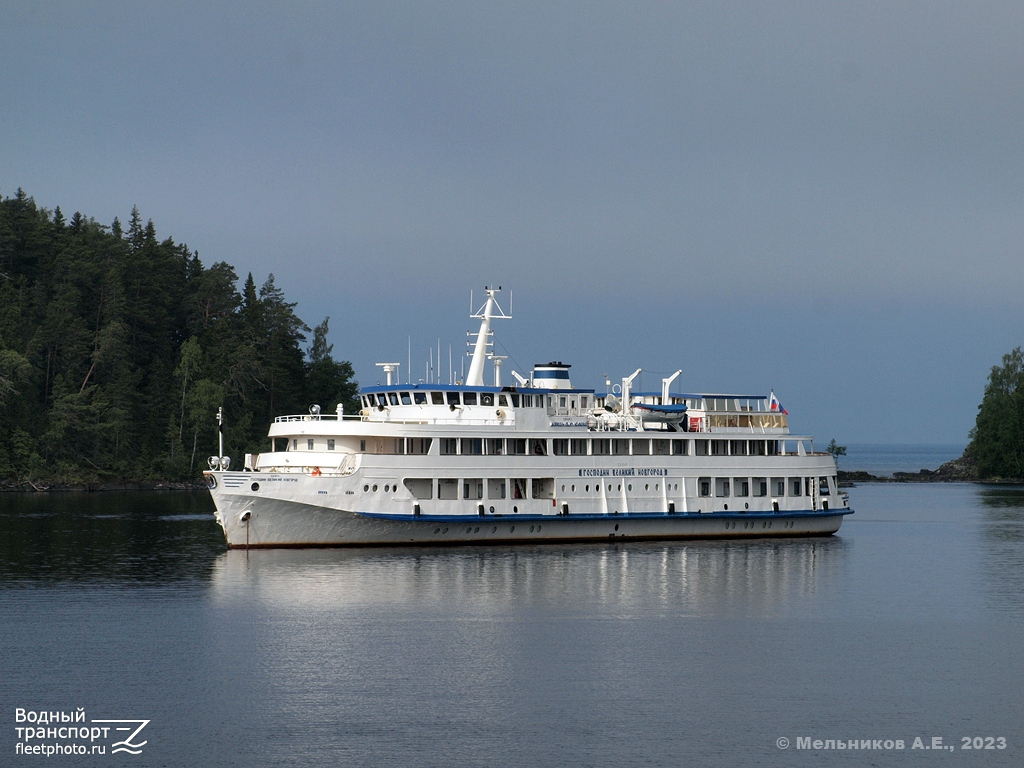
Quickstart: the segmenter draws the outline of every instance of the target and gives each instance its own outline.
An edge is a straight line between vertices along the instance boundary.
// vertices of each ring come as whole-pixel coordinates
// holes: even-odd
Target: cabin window
[[[749,496],[749,482],[747,478],[735,478],[733,482],[733,487],[735,491],[735,495],[738,497],[745,497]]]
[[[522,403],[523,407],[533,407],[533,399],[532,395],[522,395]]]
[[[455,438],[440,438],[440,455],[456,455],[458,451],[457,446],[459,441]]]
[[[791,490],[791,496],[798,497],[796,496],[801,496],[802,478],[790,478]]]
[[[464,455],[482,455],[483,451],[483,442],[482,438],[461,438],[461,453]]]
[[[460,396],[460,392],[447,392],[447,401],[449,405],[457,406],[461,405]]]
[[[335,449],[335,439],[329,439],[331,438],[327,439],[327,450],[330,451],[334,451]]]
[[[628,455],[629,451],[630,441],[627,439],[612,439],[612,455]]]
[[[404,478],[403,483],[414,499],[432,499],[432,480],[429,478]]]
[[[504,441],[500,438],[487,438],[485,441],[485,451],[487,455],[504,455]]]
[[[438,499],[445,500],[454,500],[458,498],[458,480],[454,479],[440,479],[438,482]]]
[[[291,450],[296,451],[297,451],[297,439],[293,439],[292,441]]]
[[[709,455],[709,440],[694,440],[695,450],[695,455]]]
[[[530,455],[541,456],[547,455],[547,445],[545,439],[530,439]]]
[[[430,392],[431,403],[434,405],[445,405],[444,392]]]
[[[747,440],[735,440],[730,442],[730,455],[747,455]]]
[[[527,453],[526,444],[526,439],[519,438],[521,439],[508,439],[507,444],[508,453],[511,455],[524,455]]]
[[[655,455],[662,456],[669,455],[670,444],[668,440],[658,439],[652,440],[652,454]]]
[[[680,439],[671,440],[672,444],[672,455],[688,455],[688,445],[689,441]]]
[[[779,441],[767,441],[767,455],[779,455],[780,451],[779,445]]]
[[[499,406],[504,407],[508,407],[509,403],[508,398],[505,394],[500,394],[498,397],[498,402]]]
[[[494,397],[492,393],[480,393],[480,404],[483,406],[493,406],[494,402]]]
[[[400,395],[401,403],[404,405],[408,405],[412,404],[411,396],[409,392],[401,392]]]
[[[535,499],[548,499],[553,498],[555,485],[554,478],[533,478],[531,482],[531,497]]]
[[[427,393],[418,391],[413,393],[414,401],[415,405],[425,405],[427,402]]]
[[[517,393],[511,393],[510,395],[511,403],[513,407],[520,407],[520,395]]]
[[[610,439],[592,439],[592,451],[593,455],[610,455]]]
[[[727,455],[728,445],[728,441],[722,440],[711,440],[711,455],[720,456]]]
[[[367,440],[364,439],[360,440],[360,449],[359,449],[361,453],[365,453],[366,451],[366,441]]]
[[[650,455],[650,439],[634,439],[632,442],[632,451],[633,455]]]
[[[553,455],[560,456],[568,455],[569,451],[568,443],[568,439],[552,439],[552,451]]]
[[[463,498],[467,500],[478,500],[483,498],[483,479],[465,479],[463,485]]]
[[[701,497],[710,497],[711,493],[711,479],[708,477],[703,477],[698,479],[698,492]]]
[[[768,490],[768,482],[766,478],[762,477],[752,477],[753,492],[753,496],[758,497],[763,497],[767,496]]]
[[[825,495],[829,495],[831,494],[827,477],[819,477],[819,494],[824,496]]]
[[[589,400],[588,396],[581,396],[580,402],[580,406],[581,410],[587,410]]]
[[[785,496],[785,478],[773,477],[771,480],[771,486],[774,490],[773,495],[779,497]]]
[[[463,395],[463,404],[467,406],[473,405],[474,407],[477,403],[477,392],[464,392]]]
[[[512,486],[512,499],[517,500],[526,499],[527,480],[524,478],[514,478],[511,480]]]
[[[587,439],[571,439],[571,451],[572,455],[587,455]]]
[[[312,451],[314,448],[314,440],[312,439],[307,439],[307,450]]]
[[[389,401],[392,406],[396,406],[399,404],[398,397],[397,393],[393,392],[389,392],[387,395]]]
[[[728,478],[715,478],[715,496],[718,497],[725,498],[730,496],[730,482]]]
[[[401,455],[405,453],[405,438],[393,438],[392,443],[392,449],[391,453],[397,455]]]
[[[566,407],[566,397],[564,396],[560,396],[559,399],[559,408],[564,410]]]
[[[497,499],[506,499],[506,481],[503,479],[489,479],[487,482],[487,492],[488,498],[492,500]]]
[[[432,442],[432,438],[407,438],[407,453],[415,455],[424,455],[429,454]]]

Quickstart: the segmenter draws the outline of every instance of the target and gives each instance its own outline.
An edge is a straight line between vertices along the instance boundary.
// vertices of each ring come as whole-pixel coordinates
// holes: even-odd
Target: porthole
[[[655,484],[655,491],[659,490],[659,484]]]
[[[448,528],[446,526],[441,533],[446,534],[448,532]]]
[[[620,530],[619,529],[619,524],[615,524],[614,529],[616,531]]]
[[[489,508],[489,512],[490,514],[494,514],[495,509],[494,506],[490,506]]]
[[[434,529],[434,533],[435,535],[439,533],[441,529],[439,527]]]
[[[496,526],[493,526],[491,532],[494,533],[496,532]]]
[[[479,533],[479,527],[477,527],[474,529],[474,533]]]
[[[378,490],[378,485],[374,484],[372,487],[372,491],[375,492],[379,491]]]
[[[368,492],[369,490],[369,486],[370,485],[366,484],[363,486],[363,490],[364,492]]]
[[[518,513],[518,507],[516,506],[513,507],[513,512],[516,513]]]
[[[566,490],[566,486],[563,484],[561,487],[561,491],[564,492]]]
[[[723,509],[727,511],[729,507],[728,508],[728,504],[725,504]]]
[[[530,532],[534,532],[534,527],[532,524],[530,527]]]
[[[589,484],[585,486],[585,491],[589,493],[590,489],[590,488]]]
[[[612,486],[610,483],[607,488],[607,489],[610,493],[612,490]]]
[[[251,490],[254,491],[258,491],[260,486],[258,482],[253,482],[251,485]]]
[[[514,525],[512,526],[510,526],[510,533],[514,532],[515,528]]]
[[[617,486],[617,490],[620,491],[621,491],[622,487],[621,483],[620,482]]]
[[[390,486],[389,485],[385,485],[383,488],[383,492],[387,494],[390,490]]]
[[[541,527],[539,524],[537,527],[537,532],[540,532],[541,528]]]
[[[649,490],[649,484],[645,484],[645,486],[644,490],[647,491]]]
[[[472,532],[472,527],[467,527],[466,532],[468,534]]]
[[[749,509],[749,503],[745,503],[744,505],[744,509]]]
[[[571,491],[574,492],[575,492],[575,484],[571,485]]]
[[[627,489],[627,490],[631,492],[633,490],[632,488],[632,484],[628,484]]]

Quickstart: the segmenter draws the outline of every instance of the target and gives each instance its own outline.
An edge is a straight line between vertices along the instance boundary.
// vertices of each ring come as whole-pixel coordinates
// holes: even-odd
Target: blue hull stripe
[[[671,519],[693,520],[700,519],[733,519],[762,520],[808,518],[819,518],[853,514],[854,510],[850,509],[823,510],[821,511],[769,512],[724,512],[702,513],[691,512],[661,513],[587,514],[551,515],[521,514],[493,515],[495,514],[439,515],[422,514],[416,517],[412,513],[402,514],[363,512],[355,512],[359,516],[368,518],[399,521],[413,521],[447,523],[454,523],[481,520],[509,522],[522,521],[532,522],[573,521],[605,521]]]

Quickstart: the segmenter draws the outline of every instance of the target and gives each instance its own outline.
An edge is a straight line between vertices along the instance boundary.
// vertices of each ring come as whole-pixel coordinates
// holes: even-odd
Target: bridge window
[[[431,402],[434,405],[445,405],[444,392],[430,392]]]
[[[652,441],[652,454],[655,455],[662,456],[669,455],[670,440],[656,439]]]
[[[407,444],[408,448],[407,453],[414,455],[424,455],[429,454],[432,441],[432,438],[407,438]]]
[[[688,447],[689,441],[681,439],[672,440],[672,455],[688,455]]]
[[[404,405],[408,405],[412,404],[411,396],[409,392],[401,392],[400,395],[401,403]]]
[[[455,438],[440,438],[440,455],[456,455],[458,451],[458,440]]]
[[[427,393],[418,391],[413,393],[414,403],[418,405],[423,405],[427,403]]]
[[[500,438],[487,438],[485,441],[485,450],[487,455],[504,455],[504,440]]]
[[[650,455],[650,439],[634,439],[632,442],[632,451],[633,455]]]
[[[483,451],[483,442],[482,438],[461,438],[461,453],[464,455],[482,455]]]
[[[628,455],[630,442],[628,439],[612,439],[612,451],[613,455]]]
[[[533,455],[542,456],[547,455],[547,447],[545,439],[530,439],[530,454]]]
[[[526,439],[521,438],[519,439],[508,439],[507,443],[508,453],[512,455],[524,455],[527,453],[526,444]]]
[[[572,455],[587,455],[587,439],[571,439],[571,451]]]
[[[560,456],[568,455],[569,451],[568,439],[552,439],[552,451],[553,455]]]
[[[477,403],[477,392],[464,392],[463,395],[463,404],[467,406],[474,405],[474,407]]]
[[[494,402],[494,397],[492,393],[480,393],[480,404],[483,406],[493,406]]]
[[[695,455],[708,455],[709,451],[709,440],[701,440],[699,439],[694,441],[695,449]]]
[[[457,406],[461,405],[460,396],[460,392],[447,392],[447,401],[449,405],[453,405]]]
[[[610,447],[610,439],[592,439],[592,451],[593,455],[610,455],[611,450]]]
[[[399,404],[398,397],[397,393],[393,392],[387,393],[388,399],[391,405],[396,406]]]

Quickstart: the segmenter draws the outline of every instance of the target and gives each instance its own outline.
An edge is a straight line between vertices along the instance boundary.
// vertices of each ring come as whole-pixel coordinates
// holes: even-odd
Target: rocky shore
[[[860,482],[879,482],[883,483],[894,482],[975,482],[998,483],[1021,483],[1021,479],[1005,478],[987,478],[982,480],[978,476],[975,462],[965,455],[945,463],[935,470],[922,469],[917,472],[895,472],[892,477],[884,476],[876,476],[864,471],[838,471],[838,481],[841,486],[854,484]]]

